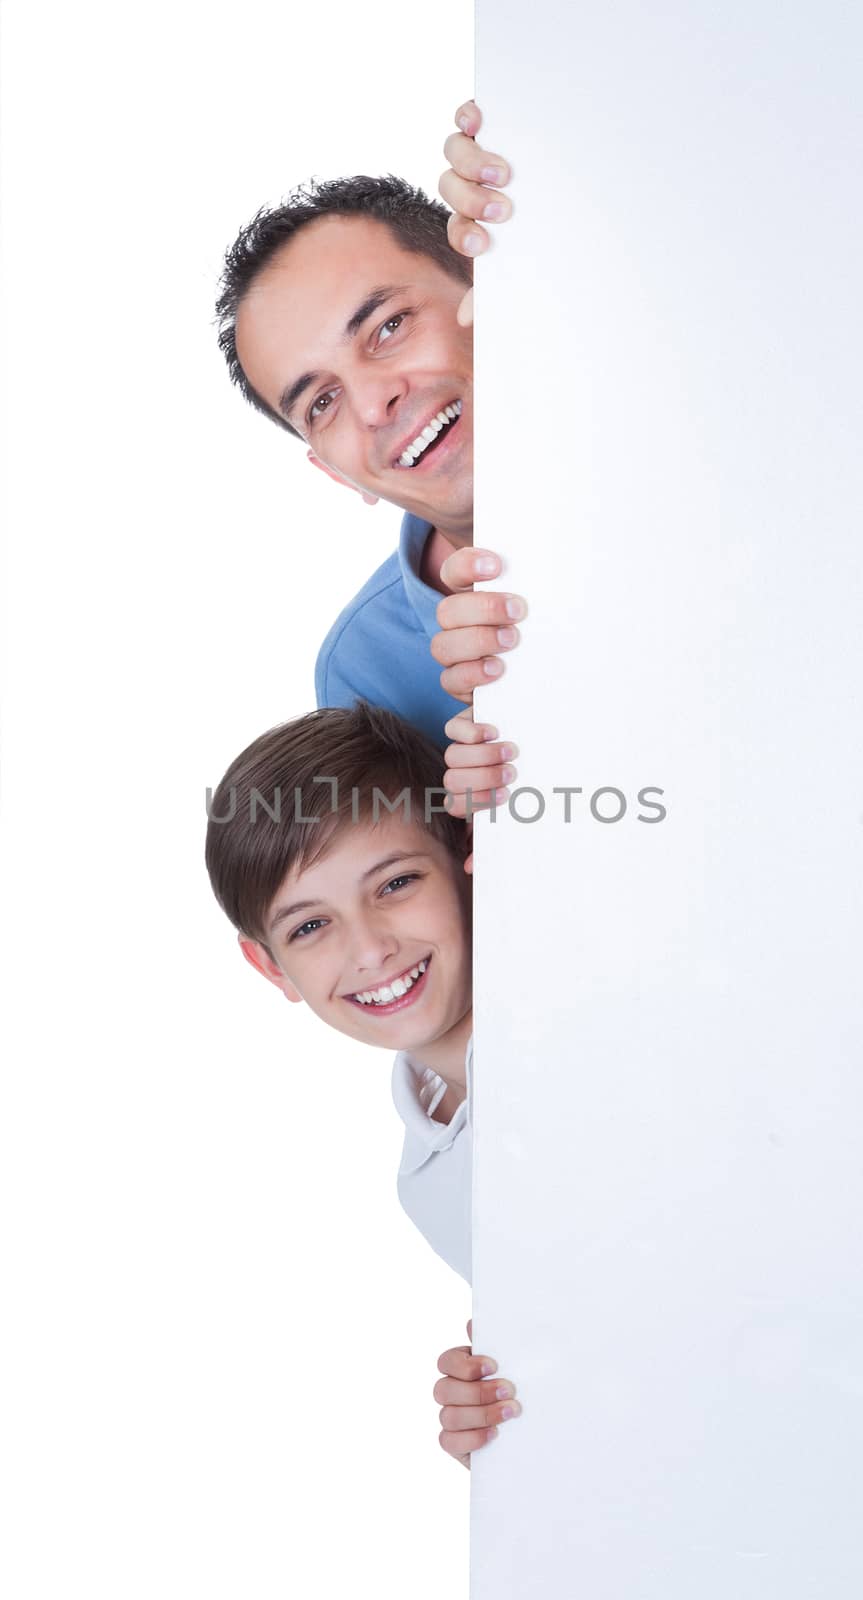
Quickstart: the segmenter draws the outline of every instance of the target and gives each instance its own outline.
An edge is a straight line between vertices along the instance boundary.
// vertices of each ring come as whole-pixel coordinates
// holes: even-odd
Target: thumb
[[[464,296],[457,309],[456,316],[457,322],[460,326],[467,327],[472,326],[474,318],[473,304],[474,291],[472,287]]]
[[[501,575],[503,567],[502,559],[496,552],[472,546],[464,546],[451,551],[440,567],[440,578],[450,592],[470,590],[475,582],[483,582]]]

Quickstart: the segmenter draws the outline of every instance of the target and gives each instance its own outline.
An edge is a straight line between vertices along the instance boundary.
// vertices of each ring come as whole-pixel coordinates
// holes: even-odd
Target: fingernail
[[[502,1384],[496,1388],[495,1394],[498,1400],[507,1399],[512,1398],[512,1388],[507,1384]]]
[[[505,214],[506,208],[501,202],[490,202],[483,210],[481,214],[482,219],[494,221],[502,219]]]
[[[481,1376],[491,1376],[497,1369],[497,1363],[492,1360],[490,1361],[487,1360],[482,1363],[481,1368]]]
[[[518,747],[512,744],[502,744],[500,751],[501,761],[505,762],[514,760],[518,754]]]
[[[485,742],[498,740],[498,730],[490,725],[487,725],[483,735],[483,741]]]
[[[504,669],[503,664],[496,658],[487,658],[483,664],[483,668],[485,675],[491,678],[497,678],[502,674]]]
[[[473,254],[479,253],[483,247],[483,240],[481,236],[476,234],[470,233],[465,238],[463,242],[463,249],[466,253]]]
[[[516,596],[508,596],[505,604],[506,614],[512,619],[517,621],[523,619],[526,613],[526,608],[524,602]]]
[[[503,183],[504,177],[502,169],[495,167],[486,167],[481,170],[480,177],[481,182],[495,185],[499,185]]]
[[[508,785],[513,781],[516,775],[516,770],[514,766],[507,764],[501,769],[501,777],[503,784]]]
[[[498,562],[494,556],[477,556],[474,561],[474,570],[476,575],[494,575],[497,570]]]
[[[467,133],[470,125],[470,117],[466,114],[465,114],[458,118],[458,127],[465,133]]]
[[[507,1420],[519,1414],[519,1408],[514,1404],[512,1405],[503,1406],[501,1413],[501,1420]]]
[[[517,628],[505,627],[497,630],[497,638],[500,645],[504,648],[512,648],[518,641],[519,637]]]

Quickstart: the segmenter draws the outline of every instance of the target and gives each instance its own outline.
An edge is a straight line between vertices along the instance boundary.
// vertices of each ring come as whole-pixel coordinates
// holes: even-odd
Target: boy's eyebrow
[[[395,852],[377,862],[362,875],[360,881],[364,882],[386,868],[396,863],[429,858],[429,852],[415,852],[411,853]],[[271,920],[267,932],[269,938],[283,921],[300,911],[314,908],[321,903],[321,896],[317,900],[313,899],[296,902],[277,910]]]
[[[345,326],[342,343],[347,345],[354,338],[364,322],[390,298],[406,292],[406,285],[388,285],[373,289],[351,315]],[[320,378],[320,372],[306,372],[293,383],[286,386],[279,400],[279,409],[288,421],[295,405],[305,390]]]

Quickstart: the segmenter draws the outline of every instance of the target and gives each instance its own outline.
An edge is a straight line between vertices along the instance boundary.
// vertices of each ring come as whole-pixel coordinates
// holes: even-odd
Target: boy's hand
[[[475,219],[494,222],[506,221],[512,213],[511,200],[491,186],[507,184],[511,176],[509,165],[503,158],[490,154],[474,142],[481,123],[481,113],[472,99],[458,108],[454,119],[461,131],[448,137],[444,146],[444,153],[451,166],[439,179],[439,193],[454,210],[446,225],[450,244],[458,252],[473,257],[485,250],[488,243],[488,232]],[[457,320],[461,326],[470,326],[473,320],[473,289],[467,293],[457,309]]]
[[[519,749],[514,744],[497,742],[498,730],[489,724],[474,723],[473,708],[469,707],[445,723],[444,732],[453,741],[445,751],[446,768],[442,785],[453,798],[446,810],[453,816],[466,817],[468,809],[468,789],[471,813],[492,805],[492,795],[496,805],[503,804],[510,794],[507,786],[516,777],[516,768],[511,764]]]
[[[521,1413],[521,1406],[514,1396],[514,1384],[496,1377],[482,1381],[483,1368],[490,1373],[496,1372],[497,1363],[487,1357],[472,1355],[470,1345],[445,1350],[438,1360],[438,1369],[446,1375],[435,1384],[433,1398],[441,1406],[440,1419],[443,1431],[439,1435],[440,1446],[470,1470],[470,1454],[496,1436],[498,1423]],[[467,1323],[468,1336],[472,1338],[472,1320]]]
[[[430,647],[434,659],[445,669],[440,675],[441,687],[453,697],[471,705],[474,688],[497,678],[504,672],[504,664],[494,652],[511,650],[519,643],[520,635],[513,623],[527,615],[526,602],[518,595],[472,589],[473,582],[498,576],[502,569],[502,559],[493,552],[468,546],[454,551],[442,564],[439,576],[447,588],[455,592],[445,596],[437,606],[436,615],[441,631],[433,636]]]

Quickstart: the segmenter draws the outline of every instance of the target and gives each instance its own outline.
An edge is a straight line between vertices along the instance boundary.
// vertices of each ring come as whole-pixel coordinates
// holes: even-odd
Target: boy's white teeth
[[[447,406],[434,417],[411,444],[407,446],[399,459],[399,464],[404,467],[410,467],[445,426],[461,414],[462,401],[458,400]]]
[[[400,998],[411,988],[413,984],[426,969],[427,963],[424,959],[416,966],[392,981],[391,985],[386,985],[377,990],[358,992],[354,998],[365,1004],[388,1004],[395,998]]]

